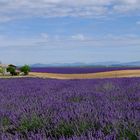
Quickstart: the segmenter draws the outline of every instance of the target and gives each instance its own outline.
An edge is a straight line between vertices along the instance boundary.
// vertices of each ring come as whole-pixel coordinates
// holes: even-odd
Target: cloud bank
[[[140,46],[140,36],[132,35],[121,35],[123,36],[107,35],[102,37],[98,37],[86,36],[83,34],[77,34],[69,36],[61,37],[63,36],[57,36],[57,38],[54,36],[49,36],[48,34],[44,33],[43,33],[38,37],[33,37],[35,36],[30,37],[18,38],[15,39],[11,37],[11,38],[4,36],[0,36],[0,40],[1,44],[0,45],[0,49],[4,48],[13,49],[19,49],[19,50],[23,48],[24,49],[40,49],[45,48],[49,50],[50,49],[68,49],[68,48],[72,49],[84,47],[85,48],[92,48],[99,47],[104,48],[108,47],[112,48],[118,47],[124,48],[122,47],[128,47],[132,46],[132,48],[135,46]]]
[[[48,18],[49,17],[91,17],[89,18],[101,17],[109,15],[118,14],[122,15],[136,13],[134,14],[139,14],[140,12],[140,0],[1,0],[0,3],[0,22],[5,22],[11,20],[23,18],[36,17]]]

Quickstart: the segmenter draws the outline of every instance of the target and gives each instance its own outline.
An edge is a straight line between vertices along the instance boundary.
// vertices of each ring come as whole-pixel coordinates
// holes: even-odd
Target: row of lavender
[[[40,72],[55,73],[69,74],[76,73],[74,74],[83,73],[88,73],[103,72],[109,71],[120,70],[129,70],[140,69],[140,67],[47,67],[45,68],[31,68],[31,71],[34,72]]]
[[[0,126],[0,136],[2,140],[23,140],[27,139],[32,140],[87,140],[119,140],[123,139],[130,140],[136,140],[140,139],[140,78],[124,78],[120,79],[88,80],[58,80],[50,79],[28,78],[22,79],[0,79]]]

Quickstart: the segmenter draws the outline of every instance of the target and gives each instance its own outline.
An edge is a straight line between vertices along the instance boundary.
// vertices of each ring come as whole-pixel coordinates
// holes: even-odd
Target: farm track
[[[63,79],[98,79],[102,78],[100,79],[107,78],[115,78],[130,77],[140,77],[140,70],[118,70],[116,71],[100,72],[93,73],[75,74],[64,74],[50,73],[46,73],[34,72],[30,72],[29,77],[33,77],[46,78]]]

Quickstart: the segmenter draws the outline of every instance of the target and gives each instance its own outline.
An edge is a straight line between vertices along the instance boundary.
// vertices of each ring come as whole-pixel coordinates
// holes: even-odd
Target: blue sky
[[[4,63],[24,64],[43,63],[71,63],[80,62],[89,63],[109,61],[125,62],[136,61],[140,61],[140,0],[69,0],[24,0],[20,1],[16,0],[0,0],[0,60]]]

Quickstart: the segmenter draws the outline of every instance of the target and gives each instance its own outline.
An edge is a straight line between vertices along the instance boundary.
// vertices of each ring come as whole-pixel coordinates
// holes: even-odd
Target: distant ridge
[[[126,65],[131,66],[140,66],[140,61],[137,61],[133,62],[123,63],[123,65],[125,65],[128,66]]]
[[[88,63],[83,63],[79,62],[73,63],[58,63],[46,64],[38,63],[30,65],[32,67],[140,67],[140,61],[130,62],[122,63],[118,62],[108,61],[109,62],[104,62]]]

